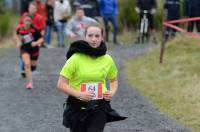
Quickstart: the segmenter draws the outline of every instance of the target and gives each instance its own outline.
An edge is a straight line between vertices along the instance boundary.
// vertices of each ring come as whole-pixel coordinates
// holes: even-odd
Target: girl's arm
[[[92,93],[86,92],[81,92],[77,91],[69,86],[69,84],[68,79],[64,78],[66,77],[60,76],[58,80],[58,81],[57,85],[58,89],[71,96],[84,100],[91,100],[93,95]]]
[[[36,41],[34,41],[31,43],[32,47],[38,46],[42,46],[40,45],[42,44],[44,40],[43,41],[43,37],[42,37]]]
[[[118,81],[116,77],[115,79],[109,80],[110,86],[110,90],[104,93],[104,99],[108,101],[110,101],[112,98],[116,93],[118,89]]]
[[[13,37],[14,43],[17,48],[19,48],[21,44],[21,42],[20,35],[19,35],[15,33],[14,32]]]

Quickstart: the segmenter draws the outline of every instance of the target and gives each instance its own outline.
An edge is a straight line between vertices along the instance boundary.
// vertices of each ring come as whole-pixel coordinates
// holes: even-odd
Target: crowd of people
[[[165,11],[166,16],[166,20],[176,20],[180,19],[181,15],[180,11],[181,5],[181,0],[165,0],[164,8],[166,12]],[[184,10],[183,15],[189,18],[198,17],[200,17],[200,1],[198,0],[184,0],[183,5],[184,8],[182,9]],[[187,25],[187,31],[189,32],[193,32],[194,26],[195,23],[196,25],[197,34],[198,33],[200,33],[200,21],[189,21]],[[168,27],[165,32],[165,37],[166,41],[170,35],[172,38],[175,37],[176,30],[173,29]],[[174,24],[178,26],[180,24]]]
[[[80,35],[83,36],[83,29],[92,21],[100,22],[99,19],[101,16],[103,20],[106,28],[106,40],[109,41],[109,38],[108,38],[110,30],[108,23],[110,21],[113,26],[113,42],[114,44],[118,44],[117,38],[118,28],[117,16],[118,12],[118,5],[117,0],[109,0],[111,1],[103,0],[46,0],[46,3],[41,0],[21,0],[21,16],[25,13],[29,13],[29,7],[31,3],[35,3],[37,12],[35,12],[37,17],[33,17],[34,21],[35,21],[39,20],[40,21],[40,27],[36,21],[32,23],[34,26],[39,27],[39,30],[42,31],[42,35],[44,36],[44,43],[41,45],[44,47],[50,47],[52,38],[52,32],[56,30],[57,38],[57,47],[64,47],[65,45],[65,38],[69,39],[73,38],[75,34],[80,36],[77,38],[81,38]],[[82,19],[78,21],[77,20],[76,17]],[[72,34],[72,30],[77,32]],[[38,19],[38,16],[40,16],[40,20]],[[77,21],[75,24],[73,21]],[[82,13],[80,13],[81,11],[82,9]],[[73,27],[71,27],[72,25],[73,23]],[[80,17],[79,16],[76,15],[80,15]],[[83,16],[85,17],[81,18]]]
[[[143,11],[146,10],[148,11],[147,17],[149,22],[149,26],[151,35],[152,36],[154,37],[155,29],[154,16],[157,9],[157,0],[136,0],[136,5],[135,9],[136,11],[139,15],[139,22],[138,26],[141,26],[139,25],[143,16]],[[164,16],[164,21],[166,21],[177,20],[181,18],[181,0],[164,0],[164,6],[163,4],[164,11],[163,18]],[[198,17],[200,17],[200,1],[198,0],[184,0],[183,3],[183,16],[185,16],[189,18]],[[196,28],[198,33],[200,33],[200,21],[189,21],[187,25],[187,31],[189,32],[193,32],[194,26],[196,23]],[[164,31],[165,41],[167,41],[169,37],[174,38],[176,33],[176,30],[172,28],[168,27],[165,27],[165,33]],[[175,25],[177,26],[180,25],[176,23]]]
[[[115,44],[119,44],[117,37],[118,32],[119,28],[118,23],[118,0],[20,0],[21,4],[21,15],[28,12],[29,4],[35,1],[37,10],[36,14],[41,16],[40,17],[44,20],[40,20],[40,26],[36,25],[39,23],[35,22],[34,24],[37,23],[35,26],[40,28],[38,29],[42,31],[42,36],[44,36],[44,41],[42,45],[44,47],[51,47],[52,36],[52,32],[56,30],[57,38],[57,47],[65,47],[65,39],[72,39],[75,35],[69,35],[69,31],[73,28],[69,29],[69,22],[73,21],[74,17],[72,16],[76,16],[76,8],[83,9],[84,13],[83,12],[84,16],[88,17],[95,20],[98,22],[100,17],[103,22],[105,30],[105,39],[108,43],[109,39],[110,30],[113,32],[112,37],[112,42]],[[140,23],[143,16],[142,11],[147,9],[149,12],[147,16],[149,23],[149,28],[152,36],[155,38],[155,29],[154,16],[157,9],[157,0],[135,0],[136,5],[135,9],[139,16],[138,27],[139,28]],[[175,20],[180,18],[180,8],[181,0],[165,0],[163,7],[165,10],[164,16],[166,20]],[[192,17],[196,17],[200,16],[199,9],[200,2],[197,0],[184,0],[184,15],[190,18]],[[200,26],[199,21],[193,22],[188,22],[188,26],[187,30],[192,33],[195,23],[198,32],[200,32]],[[176,30],[167,27],[165,33],[166,40],[170,36],[175,36]],[[79,29],[80,23],[77,27],[78,31]],[[110,26],[110,25],[112,25],[112,31]],[[36,16],[36,22],[38,19]],[[81,23],[82,25],[86,25]],[[6,0],[4,1],[10,1]]]

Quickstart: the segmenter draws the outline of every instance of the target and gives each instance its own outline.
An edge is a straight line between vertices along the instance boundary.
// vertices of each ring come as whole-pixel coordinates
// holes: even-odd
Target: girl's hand
[[[35,42],[32,42],[31,45],[33,47],[35,47],[39,45]]]
[[[78,98],[84,100],[88,101],[92,99],[94,97],[94,93],[92,92],[80,92]]]
[[[112,91],[108,91],[110,90],[106,91],[103,95],[103,97],[106,101],[110,101],[112,99],[113,95]]]

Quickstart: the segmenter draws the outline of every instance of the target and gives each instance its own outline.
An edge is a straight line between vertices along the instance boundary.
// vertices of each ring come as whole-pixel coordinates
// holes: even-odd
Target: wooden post
[[[163,62],[164,53],[165,49],[165,42],[166,44],[165,35],[165,25],[163,23],[166,16],[166,12],[164,9],[162,13],[163,14],[162,21],[162,32],[161,45],[160,54],[159,63],[162,64]]]
[[[164,53],[165,49],[165,43],[166,43],[164,39],[165,39],[164,36],[164,30],[161,31],[163,32],[162,35],[161,45],[160,54],[160,58],[159,63],[162,64],[163,62]],[[164,28],[163,27],[163,29],[164,29]]]

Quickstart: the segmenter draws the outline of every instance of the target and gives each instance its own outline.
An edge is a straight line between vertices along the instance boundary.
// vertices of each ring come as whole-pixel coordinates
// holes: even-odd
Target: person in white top
[[[87,26],[91,24],[92,23],[97,23],[97,21],[95,19],[85,16],[83,8],[79,7],[77,9],[76,7],[75,15],[76,16],[74,16],[68,21],[66,31],[66,36],[70,38],[72,41],[79,40],[83,39],[85,30]]]
[[[68,0],[55,0],[54,7],[54,16],[55,24],[57,32],[58,45],[56,46],[60,47],[64,47],[64,39],[65,35],[64,31],[66,27],[66,23],[69,18],[71,14],[71,8],[70,4]]]

